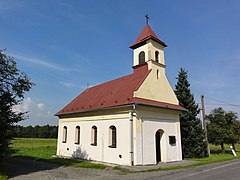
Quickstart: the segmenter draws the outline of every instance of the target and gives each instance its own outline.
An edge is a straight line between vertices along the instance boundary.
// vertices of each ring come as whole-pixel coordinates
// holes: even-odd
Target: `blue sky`
[[[165,50],[165,60],[167,67],[167,77],[174,88],[179,69],[183,67],[187,70],[192,91],[195,96],[196,102],[200,102],[200,94],[206,95],[206,113],[223,103],[208,99],[211,98],[225,102],[223,109],[237,111],[240,117],[240,107],[234,106],[226,106],[226,103],[240,105],[240,75],[239,71],[240,63],[240,1],[236,0],[150,0],[146,1],[140,0],[118,0],[114,1],[110,0],[96,1],[90,0],[86,1],[80,0],[0,0],[0,49],[7,49],[6,54],[14,57],[20,69],[29,75],[36,85],[26,97],[22,105],[15,108],[19,110],[30,110],[29,119],[22,121],[20,125],[41,125],[48,124],[53,125],[57,124],[57,118],[53,115],[68,103],[85,89],[87,85],[91,86],[132,73],[133,52],[129,47],[135,40],[145,25],[144,15],[148,12],[150,19],[149,24],[155,32],[168,46]]]

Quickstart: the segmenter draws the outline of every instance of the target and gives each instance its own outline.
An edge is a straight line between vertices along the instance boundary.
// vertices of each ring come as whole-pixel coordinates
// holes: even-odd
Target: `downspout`
[[[141,117],[141,134],[142,148],[142,167],[144,164],[144,159],[143,161],[144,157],[144,150],[143,146],[144,148],[143,139],[143,120]]]
[[[134,112],[136,107],[135,106],[134,104],[133,106],[133,110],[129,111],[129,116],[130,130],[130,154],[131,166],[134,166],[134,161],[133,146],[134,146],[133,143],[133,137],[134,139],[133,134],[133,112]]]

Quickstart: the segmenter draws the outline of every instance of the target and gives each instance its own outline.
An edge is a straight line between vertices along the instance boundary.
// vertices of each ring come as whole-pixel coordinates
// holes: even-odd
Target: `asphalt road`
[[[58,166],[53,164],[25,159],[17,160],[12,160],[12,162],[7,163],[5,167],[10,170],[12,175],[9,179],[20,180],[26,180],[30,179],[39,180],[50,180],[55,179],[59,180],[64,179],[105,179],[103,180],[112,179],[142,179],[179,180],[207,180],[240,180],[240,159],[218,163],[187,169],[183,169],[167,171],[156,171],[152,172],[123,174],[119,171],[111,169],[106,170],[102,170],[82,168],[78,168]]]
[[[198,167],[196,168],[186,169],[176,172],[173,171],[172,173],[165,176],[160,177],[158,176],[153,176],[149,177],[152,179],[177,180],[239,180],[240,178],[240,160],[232,160],[234,161],[230,161],[219,163],[213,164],[211,165]]]

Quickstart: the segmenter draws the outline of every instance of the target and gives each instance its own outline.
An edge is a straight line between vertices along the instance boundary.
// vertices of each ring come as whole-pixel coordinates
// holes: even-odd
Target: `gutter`
[[[135,105],[141,105],[155,107],[159,108],[168,109],[179,111],[187,111],[187,109],[185,109],[185,108],[181,110],[182,109],[172,108],[171,108],[167,106],[162,106],[149,104],[140,102],[136,102]]]
[[[91,112],[103,110],[116,109],[118,108],[129,107],[133,106],[133,104],[125,104],[127,105],[112,106],[111,107],[99,108],[93,110],[89,110],[76,112],[68,112],[59,114],[59,115],[56,113],[55,116],[59,116],[66,115],[74,114],[83,113]]]
[[[138,102],[134,102],[130,104],[128,104],[116,106],[107,107],[103,108],[99,108],[92,110],[83,111],[75,112],[68,112],[59,114],[59,115],[56,112],[55,116],[68,115],[71,114],[84,113],[97,111],[104,110],[115,109],[125,107],[129,107],[139,105],[149,106],[154,107],[166,109],[170,109],[178,111],[187,111],[187,109],[183,109],[183,110],[175,108],[171,108],[167,106],[162,106],[149,104],[147,103]]]
[[[136,109],[136,108],[135,104],[131,105],[133,106],[133,110],[130,110],[129,113],[129,119],[130,127],[129,125],[130,129],[130,156],[131,166],[134,166],[134,151],[133,153],[134,149],[134,145],[133,138],[134,140],[133,133],[133,114]]]

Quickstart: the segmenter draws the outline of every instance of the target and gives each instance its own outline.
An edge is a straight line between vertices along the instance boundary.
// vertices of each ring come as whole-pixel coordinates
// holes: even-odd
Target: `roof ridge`
[[[73,100],[66,106],[58,112],[57,111],[56,116],[68,113],[72,113],[83,112],[91,110],[95,110],[101,108],[112,107],[127,104],[132,100],[134,94],[133,92],[137,90],[141,85],[144,81],[147,76],[151,71],[147,69],[147,63],[145,66],[134,68],[134,73],[109,81],[103,83],[92,87],[85,90]]]

